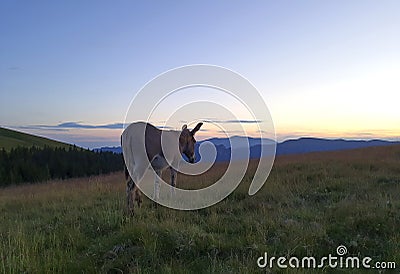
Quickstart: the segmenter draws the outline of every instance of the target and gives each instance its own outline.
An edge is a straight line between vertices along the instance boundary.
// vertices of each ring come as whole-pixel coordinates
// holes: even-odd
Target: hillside
[[[92,151],[68,144],[41,137],[3,128],[0,128],[0,187],[16,184],[29,183],[35,183],[55,179],[62,179],[87,176],[102,174],[118,171],[123,168],[123,160],[121,155],[110,152],[97,153]]]
[[[37,136],[8,129],[0,127],[0,149],[3,148],[7,151],[11,150],[11,148],[19,147],[30,147],[35,146],[43,148],[44,146],[55,147],[64,147],[66,148],[72,146],[69,144],[63,143],[46,138]]]

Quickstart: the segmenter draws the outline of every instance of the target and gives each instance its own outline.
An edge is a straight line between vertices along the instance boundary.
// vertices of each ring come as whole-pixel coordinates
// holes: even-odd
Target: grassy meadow
[[[6,151],[10,151],[12,148],[21,147],[30,147],[34,146],[42,148],[46,146],[49,147],[56,148],[54,147],[61,148],[68,148],[72,147],[72,145],[60,142],[46,138],[29,134],[0,127],[0,149],[4,148]]]
[[[125,187],[122,173],[94,177],[56,181],[0,189],[0,273],[261,273],[348,273],[343,269],[261,269],[256,265],[257,258],[267,252],[269,256],[312,256],[319,258],[331,254],[336,255],[336,248],[340,245],[345,245],[350,255],[369,256],[375,261],[395,261],[400,270],[400,146],[389,146],[338,152],[330,152],[278,157],[270,176],[261,191],[251,197],[247,195],[248,188],[256,162],[252,162],[248,173],[238,188],[227,198],[215,206],[197,211],[178,211],[154,205],[152,201],[145,198],[142,208],[136,210],[134,218],[124,214],[125,202]],[[210,172],[198,177],[178,176],[178,187],[187,188],[216,181],[223,171],[224,165],[217,165]],[[364,273],[360,268],[349,273]],[[395,269],[384,273],[397,273]]]

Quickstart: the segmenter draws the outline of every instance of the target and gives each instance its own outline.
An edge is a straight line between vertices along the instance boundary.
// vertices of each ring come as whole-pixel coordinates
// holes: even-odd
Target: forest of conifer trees
[[[73,146],[69,148],[60,148],[46,147],[42,148],[34,147],[29,148],[25,147],[19,147],[11,149],[10,151],[0,150],[0,186],[5,186],[15,184],[40,182],[52,179],[65,179],[75,177],[79,177],[102,174],[105,174],[123,169],[123,158],[121,154],[117,154],[110,152],[96,152]]]

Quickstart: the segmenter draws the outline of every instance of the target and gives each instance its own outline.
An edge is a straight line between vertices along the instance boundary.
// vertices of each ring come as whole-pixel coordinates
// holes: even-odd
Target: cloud
[[[163,125],[165,126],[155,126],[159,129],[165,129],[169,130],[174,129],[174,127]]]
[[[66,131],[69,129],[123,129],[124,125],[123,123],[116,123],[101,125],[96,125],[84,124],[77,122],[66,122],[56,125],[37,125],[21,126],[17,128],[27,129],[46,130],[62,131]]]
[[[65,122],[57,125],[36,125],[20,126],[16,128],[19,128],[24,129],[41,130],[62,131],[67,131],[70,129],[123,129],[124,127],[129,125],[129,123],[123,124],[125,123],[114,123],[110,124],[98,125],[84,124],[80,122]],[[160,125],[162,126],[156,126],[157,128],[162,129],[171,130],[169,129],[174,129],[173,127],[165,125]]]
[[[263,122],[264,121],[258,120],[239,120],[241,119],[235,120],[221,120],[209,119],[205,119],[202,121],[209,123],[215,123],[220,124],[218,123],[227,124],[254,124]]]
[[[247,120],[243,119],[231,120],[222,120],[210,118],[206,118],[202,119],[198,119],[199,123],[200,121],[208,123],[225,124],[250,124],[261,123],[264,121],[260,120]],[[187,123],[187,121],[183,120],[178,121],[181,123]]]
[[[17,66],[11,66],[7,68],[9,71],[14,71],[21,70],[21,67]]]
[[[93,125],[83,124],[75,122],[66,122],[58,125],[55,127],[64,128],[72,128],[91,129],[121,129],[125,126],[124,125],[123,123],[117,123],[101,125]]]
[[[67,132],[68,130],[69,129],[63,128],[59,128],[55,127],[53,128],[49,127],[45,127],[34,125],[30,125],[28,126],[8,126],[11,128],[25,130],[33,130],[50,131],[54,131]]]

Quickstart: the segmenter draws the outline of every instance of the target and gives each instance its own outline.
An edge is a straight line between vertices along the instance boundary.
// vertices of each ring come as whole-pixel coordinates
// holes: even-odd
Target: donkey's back
[[[148,123],[142,122],[136,122],[131,124],[126,128],[122,134],[121,138],[122,146],[130,151],[130,156],[134,158],[142,154],[144,147],[148,160],[150,161],[159,153],[162,151],[161,144],[161,131],[154,126]],[[133,159],[134,162],[142,161],[145,159]]]

